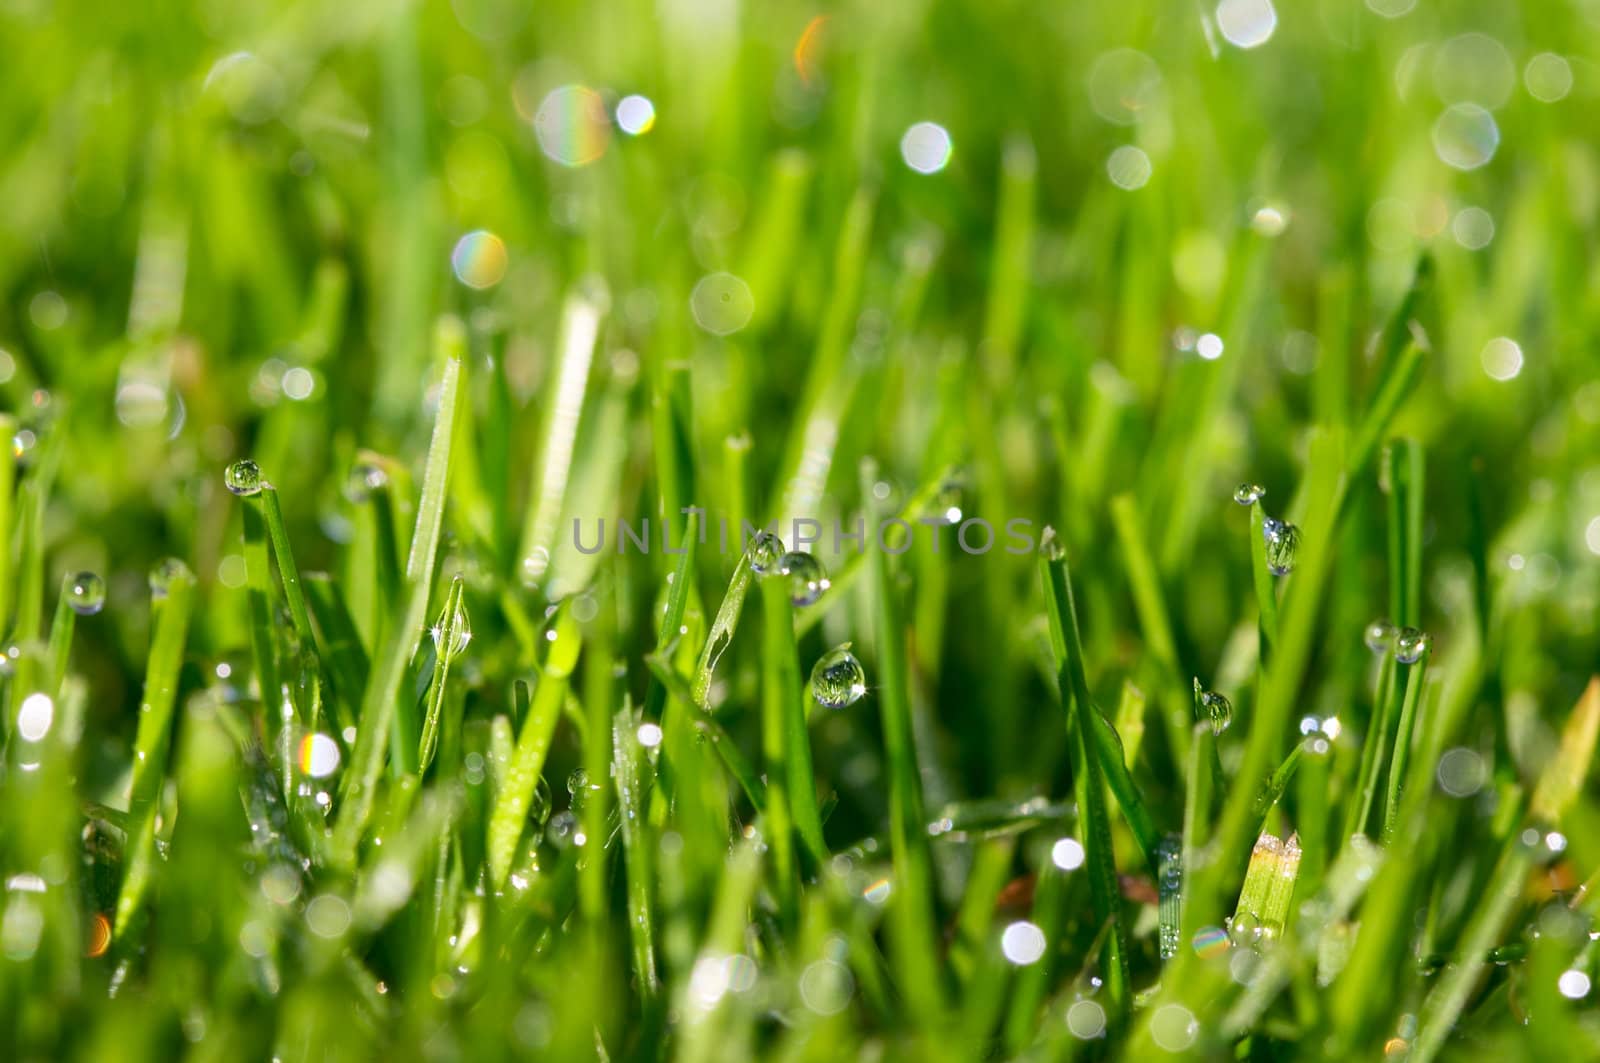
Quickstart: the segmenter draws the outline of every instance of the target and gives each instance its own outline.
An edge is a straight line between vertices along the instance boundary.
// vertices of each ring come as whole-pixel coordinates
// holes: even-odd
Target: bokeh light
[[[1277,25],[1277,14],[1270,0],[1221,0],[1215,11],[1216,24],[1224,39],[1237,48],[1250,49],[1263,45],[1272,37]]]
[[[1472,170],[1483,166],[1493,159],[1499,144],[1500,136],[1498,127],[1493,117],[1485,108],[1474,103],[1455,103],[1445,110],[1436,121],[1432,130],[1432,138],[1436,153],[1445,164],[1460,170]]]
[[[562,165],[573,168],[585,166],[599,159],[609,146],[611,124],[603,98],[597,91],[582,85],[570,84],[554,89],[545,96],[534,115],[533,127],[541,149],[546,156]]]
[[[754,314],[754,301],[750,288],[741,278],[725,271],[706,275],[695,285],[690,298],[691,311],[697,323],[707,331],[717,335],[730,335],[748,324]]]
[[[906,165],[918,173],[933,174],[944,170],[952,157],[953,143],[949,134],[942,126],[930,121],[923,121],[914,124],[907,129],[900,142],[900,150]]]
[[[1106,168],[1109,179],[1120,188],[1127,190],[1134,190],[1144,187],[1152,173],[1152,164],[1147,154],[1137,146],[1123,145],[1113,150],[1107,160]]]
[[[1524,363],[1523,352],[1519,344],[1507,337],[1497,337],[1488,341],[1482,350],[1480,359],[1484,372],[1493,379],[1504,382],[1514,379],[1521,372]]]
[[[622,131],[632,136],[639,136],[649,132],[655,126],[656,114],[652,101],[644,96],[635,94],[623,97],[618,103],[615,111],[617,124]]]
[[[451,254],[452,270],[459,281],[469,287],[480,290],[492,287],[502,281],[508,266],[508,253],[504,242],[495,234],[486,230],[475,230],[464,235],[458,240]]]

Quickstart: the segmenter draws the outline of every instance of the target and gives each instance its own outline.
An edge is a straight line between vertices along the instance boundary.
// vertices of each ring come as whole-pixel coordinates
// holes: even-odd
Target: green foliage
[[[1031,1058],[1507,1058],[1599,1055],[1600,809],[1592,766],[1600,720],[1600,383],[1595,370],[1600,194],[1594,4],[988,4],[512,3],[507,0],[110,6],[70,1],[6,6],[0,180],[0,1012],[0,1059]],[[866,671],[817,695],[812,666],[845,643]],[[810,551],[826,575],[800,580],[786,551]]]

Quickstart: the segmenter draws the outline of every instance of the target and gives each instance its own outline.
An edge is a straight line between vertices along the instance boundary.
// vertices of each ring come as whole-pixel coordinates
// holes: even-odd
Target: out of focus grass
[[[0,1024],[8,1058],[792,1058],[1586,1056],[1600,1052],[1594,1000],[1600,811],[1590,772],[1600,714],[1600,296],[1594,3],[1020,4],[426,3],[107,5],[21,0],[4,5],[0,133],[0,677]],[[830,587],[812,603],[740,556],[741,523],[814,518]],[[811,666],[844,642],[864,667],[865,696],[834,709]],[[615,552],[618,518],[651,524],[652,550]],[[896,516],[914,529],[908,550],[878,548],[871,528]],[[250,459],[269,486],[234,497],[223,469]],[[1034,558],[1004,552],[1008,520],[1029,521]],[[1231,501],[1240,482],[1266,489],[1248,510]],[[867,520],[866,549],[832,535]]]

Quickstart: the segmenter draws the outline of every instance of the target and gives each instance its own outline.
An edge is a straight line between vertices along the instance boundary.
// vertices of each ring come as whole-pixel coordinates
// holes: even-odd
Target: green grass
[[[76,1],[8,7],[0,179],[0,881],[0,1059],[734,1059],[1585,1058],[1600,1054],[1600,787],[1600,405],[1595,13],[1584,5],[1277,4],[1270,41],[1238,48],[1265,0],[1177,5],[643,3],[181,4],[117,11]],[[814,521],[828,588],[810,602],[744,550],[745,528],[767,520],[795,550],[794,517]],[[814,699],[813,665],[845,644],[866,668],[865,695],[841,708]],[[925,120],[949,132],[948,159],[900,139]],[[654,125],[623,129],[627,94],[652,100]],[[81,572],[105,578],[105,608],[84,606]],[[1292,565],[1270,538],[1280,521],[1299,529]],[[1243,511],[1236,485],[1267,488]]]

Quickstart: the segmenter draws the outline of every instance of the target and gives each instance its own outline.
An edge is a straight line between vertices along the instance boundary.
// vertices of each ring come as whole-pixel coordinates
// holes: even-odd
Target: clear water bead
[[[1415,628],[1408,627],[1400,630],[1394,640],[1394,652],[1396,660],[1404,664],[1415,664],[1428,652],[1430,644],[1429,636],[1424,632]]]
[[[551,817],[546,833],[548,841],[557,848],[566,849],[572,845],[578,828],[578,819],[571,811],[562,811]]]
[[[1397,630],[1393,624],[1386,619],[1380,618],[1373,621],[1367,625],[1364,634],[1364,642],[1373,653],[1386,653],[1392,648]]]
[[[1065,547],[1060,541],[1054,527],[1046,526],[1041,534],[1039,549],[1042,556],[1047,560],[1053,561],[1063,559],[1066,554]]]
[[[458,594],[451,594],[430,632],[436,652],[440,657],[453,658],[465,650],[472,637],[470,620],[464,602]],[[455,605],[453,620],[450,614],[452,601]],[[448,630],[450,641],[448,647],[444,645]]]
[[[362,504],[369,500],[373,492],[383,489],[388,483],[387,475],[379,464],[361,460],[353,466],[346,481],[343,492],[347,500],[354,504]]]
[[[756,532],[747,545],[747,555],[752,571],[761,576],[769,575],[775,572],[785,553],[784,545],[779,537],[771,532],[763,530]]]
[[[1276,576],[1286,575],[1293,570],[1300,541],[1300,533],[1297,527],[1291,523],[1268,517],[1263,521],[1262,532],[1265,549],[1265,558],[1268,569]]]
[[[782,556],[778,563],[778,573],[787,579],[789,594],[792,603],[797,606],[807,606],[815,603],[829,587],[830,583],[820,562],[810,554],[791,552]]]
[[[260,468],[255,462],[248,459],[241,459],[230,464],[225,470],[224,481],[227,488],[231,493],[242,497],[256,495],[261,491],[264,483]]]
[[[97,573],[82,571],[71,577],[66,586],[66,602],[77,615],[94,615],[102,610],[106,597],[106,588],[104,580]]]
[[[866,688],[864,669],[846,643],[830,651],[817,661],[811,673],[812,694],[818,704],[831,709],[841,709],[852,705],[864,695]]]
[[[1233,493],[1233,499],[1238,505],[1249,506],[1261,500],[1266,494],[1265,488],[1257,484],[1247,482],[1239,485]]]
[[[158,563],[149,573],[149,586],[153,598],[162,599],[167,597],[172,584],[180,578],[193,579],[192,574],[184,562],[176,558],[169,557]]]
[[[1219,736],[1226,731],[1231,724],[1233,716],[1233,707],[1227,697],[1214,691],[1203,691],[1199,697],[1199,707],[1210,724],[1214,735]]]

